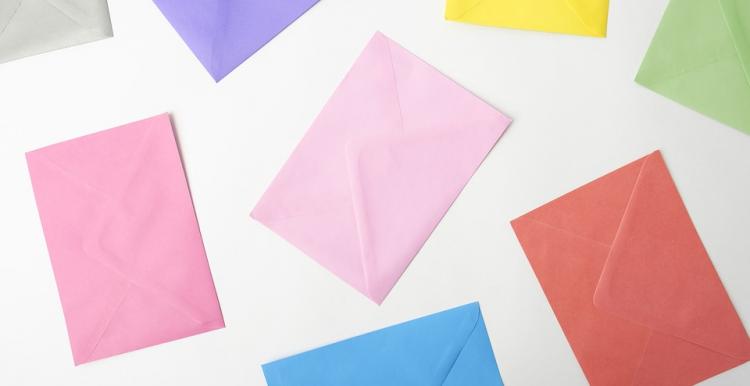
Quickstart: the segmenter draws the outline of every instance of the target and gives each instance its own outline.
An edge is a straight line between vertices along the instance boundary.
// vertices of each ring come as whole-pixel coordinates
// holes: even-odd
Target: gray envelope
[[[113,36],[107,1],[103,0],[0,0],[0,63],[6,62],[28,56],[98,40]]]

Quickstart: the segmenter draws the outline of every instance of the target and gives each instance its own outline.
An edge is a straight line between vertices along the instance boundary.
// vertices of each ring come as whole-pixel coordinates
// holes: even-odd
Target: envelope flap
[[[568,193],[528,213],[525,217],[562,231],[597,242],[606,246],[610,245],[615,236],[637,178],[646,158],[642,158],[633,162]]]
[[[12,0],[0,2],[0,35],[1,37],[10,22],[12,21],[20,7],[23,0]]]
[[[745,76],[750,88],[750,2],[737,0],[720,0],[721,7],[725,22],[726,22],[733,40],[734,46],[740,59]]]
[[[723,60],[733,60],[735,49],[724,19],[719,1],[688,0],[690,1],[670,1],[642,63],[636,78],[636,82],[649,86],[660,84],[673,78],[687,75]]]
[[[158,7],[216,81],[219,81],[319,1],[315,0],[256,1],[239,0],[194,0],[187,2],[180,0],[153,0]]]
[[[361,385],[413,385],[442,386],[464,348],[471,339],[479,323],[480,313],[478,304],[474,303],[369,333],[264,365],[263,370],[269,386],[296,386],[319,385],[338,386]]]
[[[714,268],[667,169],[661,154],[657,152],[648,157],[640,173],[621,224],[613,243],[594,296],[594,301],[597,306],[624,318],[735,358],[750,359],[750,340]]]
[[[609,0],[565,0],[570,7],[581,21],[590,31],[593,35],[602,37],[606,36],[609,6]]]
[[[111,24],[109,14],[108,5],[106,0],[85,0],[81,1],[63,0],[43,0],[48,5],[64,17],[69,19],[83,28],[88,29],[98,30],[110,36],[112,35]]]
[[[372,138],[363,138],[348,145],[348,166],[354,210],[361,247],[361,255],[370,297],[378,303],[382,301],[424,243],[499,137],[501,131],[496,127],[489,127],[467,122],[466,126],[458,128],[436,128],[403,134],[395,133]]]
[[[452,20],[456,20],[461,18],[467,13],[478,6],[482,3],[491,0],[447,0],[446,4],[445,15],[446,19]]]
[[[220,327],[223,322],[168,115],[156,117],[65,142],[28,153],[28,158],[38,204],[64,309],[75,360],[78,364]],[[123,342],[123,333],[130,337]]]

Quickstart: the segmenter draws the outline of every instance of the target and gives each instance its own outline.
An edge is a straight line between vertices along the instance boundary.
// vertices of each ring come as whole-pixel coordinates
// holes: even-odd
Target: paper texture
[[[280,235],[375,302],[381,303],[475,171],[509,124],[509,119],[383,35],[378,33],[373,38],[252,212],[253,217]]]
[[[483,25],[569,34],[602,37],[606,37],[609,6],[609,0],[447,0],[445,15],[447,20]]]
[[[224,327],[223,320],[174,136],[168,115],[165,114],[26,153],[34,191],[66,321],[75,364],[79,364]]]
[[[638,73],[636,82],[683,105],[750,135],[750,2],[743,0],[671,0]]]
[[[503,386],[479,305],[473,303],[377,331],[264,365],[263,370],[269,386],[302,386],[315,385],[338,386],[437,386]]]
[[[0,5],[0,63],[59,49],[102,39],[113,36],[108,7],[106,0],[1,0]]]
[[[320,0],[211,0],[154,0],[155,3],[217,83],[251,56]]]
[[[513,221],[512,225],[551,306],[590,384],[597,385],[692,385],[750,360],[750,340],[715,270],[683,203],[660,153],[655,152],[555,200]]]

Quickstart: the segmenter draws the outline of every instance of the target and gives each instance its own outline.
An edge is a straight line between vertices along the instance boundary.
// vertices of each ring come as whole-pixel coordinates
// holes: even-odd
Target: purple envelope
[[[154,0],[154,2],[214,79],[218,82],[262,47],[320,0]]]

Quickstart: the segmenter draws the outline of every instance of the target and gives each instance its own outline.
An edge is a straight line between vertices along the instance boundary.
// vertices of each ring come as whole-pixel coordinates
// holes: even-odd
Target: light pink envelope
[[[253,211],[252,216],[286,239],[376,303],[381,303],[509,124],[511,120],[382,34],[377,32]]]
[[[224,323],[169,117],[165,114],[26,153],[38,208],[62,304],[75,364],[79,364],[224,327]]]

